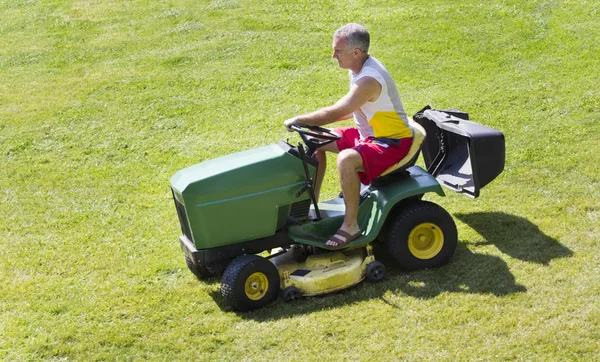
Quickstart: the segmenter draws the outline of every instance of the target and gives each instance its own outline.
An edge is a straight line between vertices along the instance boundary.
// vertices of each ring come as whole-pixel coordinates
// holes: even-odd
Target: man
[[[315,182],[315,192],[318,199],[326,165],[326,152],[338,153],[337,164],[346,209],[344,221],[339,230],[327,241],[326,245],[333,248],[341,248],[362,234],[357,221],[360,193],[360,183],[367,185],[390,167],[399,161],[407,154],[412,142],[412,133],[395,85],[385,67],[377,60],[368,54],[370,36],[364,27],[358,24],[351,23],[344,25],[333,34],[333,57],[342,69],[348,69],[351,81],[349,92],[333,105],[286,120],[283,124],[288,128],[297,124],[319,126],[354,117],[356,128],[352,127],[336,128],[334,131],[340,134],[342,138],[317,150],[316,155],[319,165]]]

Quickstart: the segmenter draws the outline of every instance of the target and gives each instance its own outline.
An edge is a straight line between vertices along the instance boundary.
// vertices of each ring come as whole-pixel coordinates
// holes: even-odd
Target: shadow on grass
[[[275,320],[337,308],[368,300],[379,299],[392,307],[403,308],[391,300],[397,298],[386,298],[389,292],[402,296],[426,299],[433,298],[444,292],[459,293],[490,294],[497,296],[501,296],[527,291],[524,286],[517,284],[506,263],[499,257],[474,253],[466,248],[465,243],[460,243],[451,263],[440,268],[409,272],[403,271],[396,267],[382,252],[376,253],[377,258],[386,265],[386,277],[378,283],[372,283],[364,281],[353,287],[337,292],[315,297],[311,297],[285,304],[281,297],[274,302],[258,310],[242,313],[237,313],[241,318],[262,321]],[[209,293],[218,306],[224,311],[232,311],[226,304],[218,291]]]
[[[396,288],[406,294],[417,298],[428,299],[436,297],[440,294],[449,292],[454,293],[489,294],[501,297],[511,294],[525,292],[526,288],[516,282],[505,261],[496,256],[475,253],[468,249],[464,243],[459,243],[458,247],[451,263],[442,268],[425,270],[409,274]],[[389,305],[395,305],[382,296],[381,299]]]
[[[556,240],[543,233],[537,226],[525,218],[500,212],[479,212],[481,213],[458,214],[453,215],[479,233],[488,243],[496,246],[499,250],[508,255],[519,260],[538,263],[546,265],[553,259],[558,258],[568,257],[572,255],[572,251],[561,244]]]

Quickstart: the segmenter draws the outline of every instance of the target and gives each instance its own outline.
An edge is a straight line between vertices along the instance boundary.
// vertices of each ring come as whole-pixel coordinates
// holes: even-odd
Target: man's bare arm
[[[313,112],[298,116],[283,123],[289,128],[295,119],[297,123],[314,126],[321,126],[341,120],[350,118],[353,112],[368,102],[376,100],[381,92],[381,85],[374,78],[368,77],[364,77],[351,87],[348,93],[334,104],[330,106],[325,107]]]
[[[347,120],[348,119],[353,118],[353,113],[348,113],[350,114],[347,114],[343,116],[336,120],[337,121]]]

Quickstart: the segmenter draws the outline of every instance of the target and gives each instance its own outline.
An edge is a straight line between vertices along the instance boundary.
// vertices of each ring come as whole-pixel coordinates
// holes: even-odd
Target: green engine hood
[[[292,148],[285,142],[273,144],[209,160],[181,170],[174,175],[170,180],[184,234],[200,249],[210,248],[270,236],[283,227],[294,203],[304,202],[307,214],[309,193],[305,192],[297,198],[296,194],[306,182],[306,178],[302,161],[295,155]],[[311,177],[315,178],[316,166],[308,164]]]
[[[266,146],[212,159],[178,171],[170,180],[171,186],[176,193],[192,196],[194,203],[209,203],[214,201],[221,202],[225,199],[247,195],[288,185],[304,182],[303,173],[301,163],[294,160],[294,156],[289,154],[277,143]]]

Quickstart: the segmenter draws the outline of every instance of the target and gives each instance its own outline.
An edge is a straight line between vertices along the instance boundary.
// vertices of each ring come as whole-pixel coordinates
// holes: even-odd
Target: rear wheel
[[[433,203],[424,201],[418,201],[407,205],[398,210],[388,221],[385,237],[389,254],[400,267],[410,270],[436,267],[447,263],[453,255],[457,245],[457,231],[453,218],[441,207]]]
[[[227,304],[233,309],[239,311],[245,311],[262,307],[274,299],[275,299],[280,288],[280,278],[277,269],[274,264],[262,257],[255,255],[244,255],[233,260],[226,269],[223,275],[221,289],[221,293]]]

